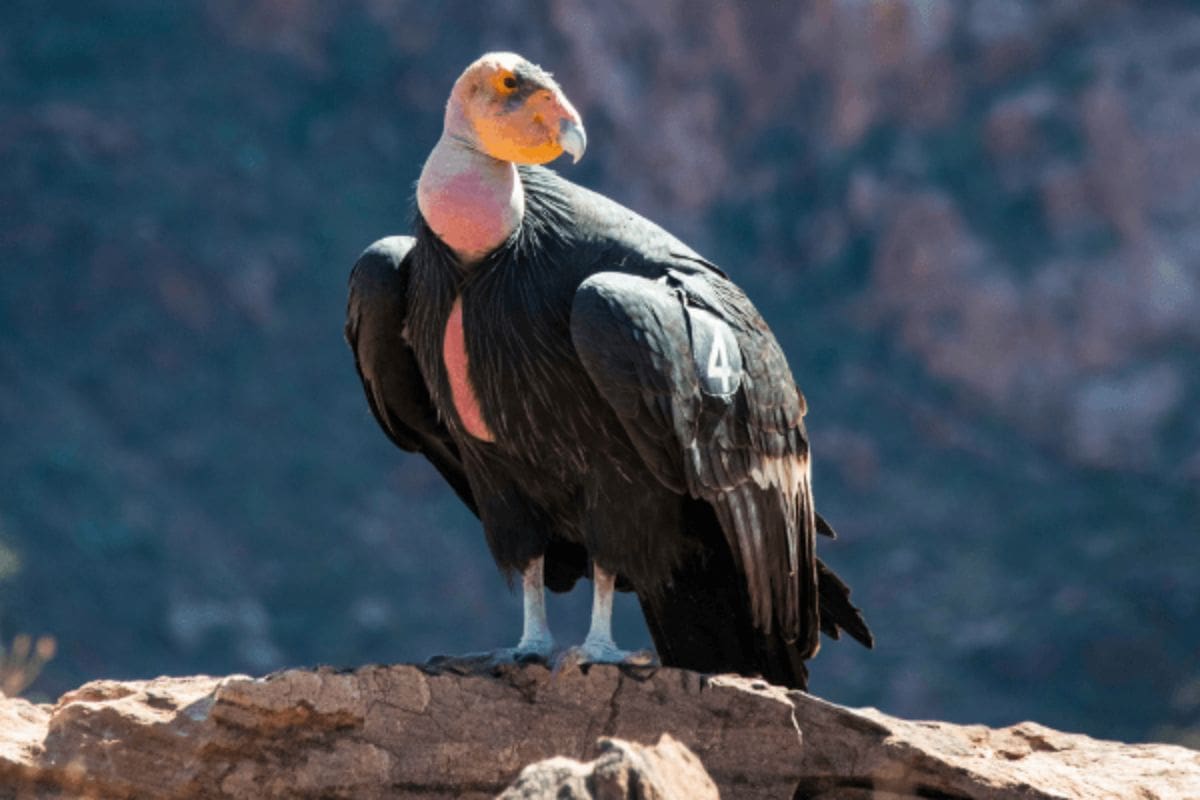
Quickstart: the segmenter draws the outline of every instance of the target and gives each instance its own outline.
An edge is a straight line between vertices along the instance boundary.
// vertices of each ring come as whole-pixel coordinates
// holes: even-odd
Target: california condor
[[[497,658],[550,658],[557,652],[546,622],[543,586],[562,592],[589,574],[595,585],[591,628],[575,658],[614,663],[631,659],[610,636],[613,588],[636,591],[662,664],[709,672],[733,671],[804,689],[808,678],[804,662],[818,651],[820,630],[835,639],[844,631],[870,648],[873,639],[845,584],[815,556],[816,534],[833,532],[814,510],[804,402],[779,345],[756,309],[725,273],[653,222],[540,166],[567,152],[578,161],[588,141],[579,115],[550,75],[514,53],[489,53],[470,65],[455,83],[446,108],[443,133],[426,162],[418,182],[415,236],[382,238],[363,253],[351,273],[346,333],[372,412],[398,447],[425,455],[482,522],[488,545],[501,571],[522,574],[525,616],[523,637]]]

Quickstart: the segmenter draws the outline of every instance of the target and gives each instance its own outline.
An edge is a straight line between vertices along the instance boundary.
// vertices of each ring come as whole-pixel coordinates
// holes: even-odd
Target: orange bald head
[[[586,146],[586,136],[578,113],[549,74],[515,53],[487,53],[469,66],[455,83],[447,109],[447,131],[468,140],[476,147],[494,158],[518,164],[544,164],[567,152],[578,162]]]

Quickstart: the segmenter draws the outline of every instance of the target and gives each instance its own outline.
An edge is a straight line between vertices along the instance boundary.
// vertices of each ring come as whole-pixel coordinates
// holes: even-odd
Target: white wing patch
[[[774,487],[790,494],[801,490],[811,479],[811,465],[808,458],[802,455],[789,454],[785,456],[761,456],[752,468],[750,474],[756,485],[763,489]]]

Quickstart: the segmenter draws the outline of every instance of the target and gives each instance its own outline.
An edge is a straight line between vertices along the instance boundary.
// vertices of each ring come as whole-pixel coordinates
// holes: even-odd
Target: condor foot
[[[554,661],[555,645],[551,642],[521,643],[515,647],[503,648],[492,651],[471,653],[453,656],[443,655],[435,656],[427,661],[427,665],[432,668],[463,674],[487,672],[497,667],[514,665],[537,664],[551,665]]]
[[[655,653],[649,650],[629,651],[619,649],[610,641],[585,640],[582,645],[566,649],[554,659],[553,666],[555,673],[564,669],[592,664],[612,664],[642,667],[658,667],[660,663]]]

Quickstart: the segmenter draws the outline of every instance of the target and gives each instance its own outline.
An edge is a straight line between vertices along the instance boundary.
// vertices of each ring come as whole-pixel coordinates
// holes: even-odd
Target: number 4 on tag
[[[719,330],[714,332],[712,344],[707,364],[707,377],[711,380],[720,381],[722,395],[730,392],[731,388],[730,384],[733,377],[733,371],[729,362],[729,356],[724,338]]]

